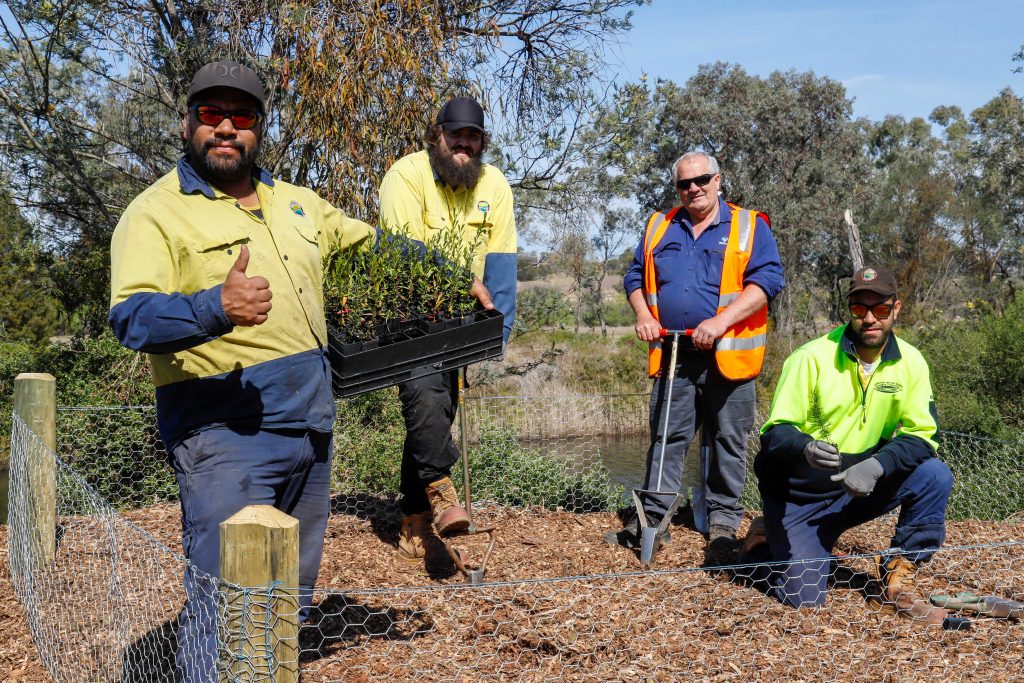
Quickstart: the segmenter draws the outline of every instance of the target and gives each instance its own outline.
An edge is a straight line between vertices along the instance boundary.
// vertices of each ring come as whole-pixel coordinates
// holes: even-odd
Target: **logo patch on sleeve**
[[[894,382],[880,382],[874,385],[875,390],[882,393],[888,393],[892,394],[897,393],[903,390],[902,384]]]

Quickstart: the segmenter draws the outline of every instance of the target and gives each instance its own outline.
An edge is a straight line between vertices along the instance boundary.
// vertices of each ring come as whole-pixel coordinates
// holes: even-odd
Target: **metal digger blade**
[[[496,540],[496,527],[478,528],[472,524],[466,530],[448,535],[442,539],[448,553],[456,567],[466,578],[467,582],[471,584],[483,584],[487,563],[492,553]],[[452,543],[452,539],[485,533],[488,537],[488,544],[483,559],[477,568],[473,569],[465,565],[462,552],[455,548]]]
[[[633,498],[639,521],[641,535],[640,542],[640,562],[647,567],[652,564],[659,544],[657,540],[659,536],[668,526],[675,512],[684,498],[678,493],[674,493],[640,489],[633,489]],[[644,498],[656,498],[669,499],[666,512],[657,526],[650,526],[643,504]]]

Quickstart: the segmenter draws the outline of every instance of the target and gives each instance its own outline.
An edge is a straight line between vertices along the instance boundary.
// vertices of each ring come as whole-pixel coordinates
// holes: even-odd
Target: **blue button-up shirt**
[[[660,323],[668,329],[693,328],[716,315],[725,253],[729,238],[732,209],[719,197],[719,222],[710,225],[695,239],[693,232],[693,223],[685,209],[677,212],[661,241],[653,251],[659,292],[658,302]],[[744,286],[754,284],[760,287],[771,301],[785,286],[782,266],[775,238],[764,220],[759,215],[750,260],[744,273]],[[643,286],[644,240],[642,236],[623,282],[627,296]]]

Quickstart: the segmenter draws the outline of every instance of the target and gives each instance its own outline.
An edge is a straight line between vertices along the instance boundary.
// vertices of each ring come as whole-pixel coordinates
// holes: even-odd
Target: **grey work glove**
[[[874,457],[870,457],[829,478],[834,482],[841,482],[846,492],[853,496],[867,496],[871,494],[877,483],[884,473],[884,469],[880,462]]]
[[[827,442],[819,440],[813,440],[804,446],[803,453],[809,465],[815,469],[824,470],[838,470],[841,466],[842,460],[837,447]]]

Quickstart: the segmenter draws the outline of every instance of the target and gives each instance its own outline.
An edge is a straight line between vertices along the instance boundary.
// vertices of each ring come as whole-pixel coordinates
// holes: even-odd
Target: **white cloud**
[[[869,83],[883,80],[884,76],[880,74],[866,74],[843,80],[841,82],[843,86],[849,89]]]

